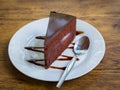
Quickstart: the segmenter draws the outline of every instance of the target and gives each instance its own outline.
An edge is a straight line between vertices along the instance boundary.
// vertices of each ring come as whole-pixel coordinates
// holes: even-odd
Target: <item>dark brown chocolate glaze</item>
[[[75,47],[73,46],[69,46],[68,49],[73,49]]]
[[[58,58],[55,60],[62,61],[68,61],[72,59],[74,57],[70,56],[62,55],[61,54],[62,58]],[[35,62],[40,61],[44,61],[46,59],[31,59],[26,61],[37,61]],[[81,59],[77,58],[77,61]]]
[[[38,61],[35,60],[27,60],[28,62],[36,65],[44,67],[46,65],[42,64],[36,62]],[[64,70],[65,70],[66,67],[61,67],[53,66],[49,66],[49,68],[57,69]]]
[[[83,34],[85,32],[77,30],[76,33],[76,35]]]
[[[73,45],[75,45],[75,43],[70,43]]]
[[[45,53],[44,52],[43,50],[39,50],[39,49],[43,49],[45,47],[24,47],[25,49],[37,52]]]
[[[44,65],[39,63],[35,63],[38,61],[34,60],[26,60],[29,62],[36,65],[41,66],[46,66]]]
[[[66,67],[61,67],[53,66],[49,66],[49,68],[57,69],[64,70],[65,70]]]
[[[38,36],[34,38],[38,39],[45,39],[47,37],[45,36]]]
[[[26,61],[37,61],[35,62],[40,61],[44,61],[44,59],[31,59]]]
[[[60,56],[65,56],[61,58],[57,58],[57,60],[62,61],[67,61],[72,59],[74,57],[62,55]]]
[[[68,61],[66,60],[71,60],[73,57],[72,56],[62,55],[61,54],[62,58],[58,58],[57,60]],[[80,58],[75,59],[78,61],[79,59]]]

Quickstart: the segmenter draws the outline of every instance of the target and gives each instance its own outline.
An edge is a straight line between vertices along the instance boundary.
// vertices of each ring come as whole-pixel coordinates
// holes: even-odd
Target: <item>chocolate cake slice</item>
[[[76,34],[76,17],[69,15],[55,12],[51,12],[49,17],[49,21],[47,31],[45,40],[44,45],[44,51],[45,63],[45,67],[48,68],[49,66],[50,65],[51,65],[54,60],[56,60],[59,55],[61,55],[61,54],[68,46],[73,40]]]
[[[44,38],[43,46],[44,44],[44,51],[38,50],[36,50],[40,48],[31,47],[33,48],[29,47],[26,47],[26,49],[39,52],[42,53],[40,52],[44,53],[42,54],[44,58],[41,58],[45,60],[45,68],[48,68],[61,54],[68,46],[73,40],[76,34],[76,17],[71,15],[64,14],[55,12],[50,12],[49,20],[47,30],[46,35],[45,37],[41,36],[36,37],[37,39],[41,39],[43,40]]]

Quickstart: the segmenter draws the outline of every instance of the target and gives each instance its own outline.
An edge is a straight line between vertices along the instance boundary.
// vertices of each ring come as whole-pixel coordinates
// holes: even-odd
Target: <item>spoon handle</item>
[[[74,56],[70,62],[68,64],[65,70],[60,78],[59,82],[57,83],[56,87],[60,88],[63,83],[65,80],[67,76],[73,67],[75,63],[76,59],[76,56]]]

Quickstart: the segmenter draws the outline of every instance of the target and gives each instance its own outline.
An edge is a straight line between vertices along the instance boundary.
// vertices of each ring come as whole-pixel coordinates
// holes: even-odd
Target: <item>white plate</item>
[[[32,64],[26,61],[26,51],[24,48],[25,46],[30,45],[30,43],[34,41],[33,38],[36,36],[45,35],[47,28],[48,22],[48,18],[44,18],[44,19],[37,20],[30,23],[24,26],[17,31],[14,35],[10,41],[8,51],[10,59],[13,65],[21,72],[26,75],[35,79],[47,81],[58,81],[60,77],[63,72],[63,70],[48,68],[50,69],[44,69],[43,67]],[[76,62],[76,63],[69,75],[67,76],[66,80],[70,80],[81,76],[87,73],[93,69],[99,64],[103,57],[105,52],[105,44],[104,40],[102,36],[98,31],[98,30],[91,25],[81,20],[77,19],[76,29],[84,32],[84,34],[79,35],[79,37],[83,36],[84,35],[88,36],[90,40],[90,46],[88,52],[84,55],[79,56],[80,60]],[[65,66],[68,62],[69,61],[56,61],[51,65],[62,67],[60,66]],[[72,50],[66,50],[62,53],[65,54],[67,54],[71,56],[73,56],[73,54]],[[78,36],[74,39],[75,40],[77,40]]]

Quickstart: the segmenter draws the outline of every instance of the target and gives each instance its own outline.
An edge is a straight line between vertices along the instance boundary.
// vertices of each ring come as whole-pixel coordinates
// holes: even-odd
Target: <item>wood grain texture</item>
[[[91,24],[96,27],[103,36],[105,40],[106,44],[106,52],[104,57],[100,64],[93,70],[89,73],[79,78],[70,81],[66,81],[63,85],[59,90],[112,90],[119,90],[120,88],[120,0],[58,0],[8,0],[0,0],[0,37],[1,35],[0,42],[0,90],[57,90],[56,86],[55,88],[56,83],[54,82],[46,82],[32,79],[24,75],[15,69],[15,68],[11,63],[8,56],[8,50],[7,52],[9,41],[14,33],[20,28],[24,25],[34,20],[40,19],[46,17],[48,17],[50,11],[55,11],[69,14],[74,15],[78,18],[87,22]]]

